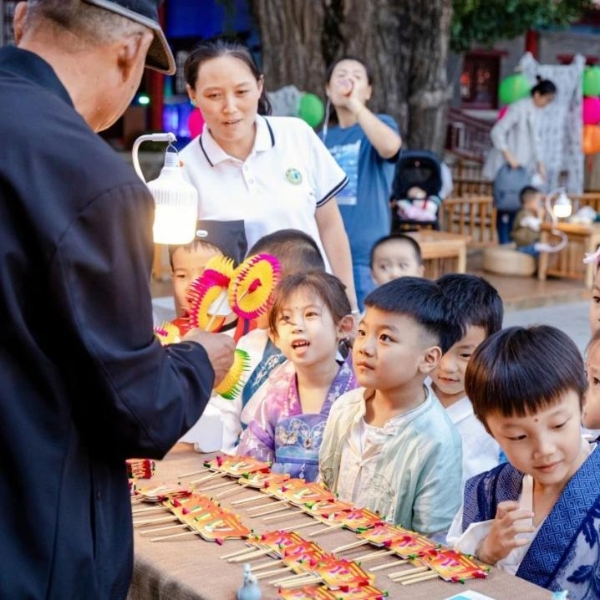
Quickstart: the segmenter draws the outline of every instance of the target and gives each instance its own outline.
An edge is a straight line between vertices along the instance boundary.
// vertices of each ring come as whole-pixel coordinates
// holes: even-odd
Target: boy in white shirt
[[[472,404],[466,394],[464,384],[466,368],[471,356],[478,346],[488,337],[501,329],[503,317],[503,303],[497,290],[483,278],[473,275],[452,273],[440,277],[437,282],[444,294],[454,305],[465,324],[464,334],[442,357],[438,365],[431,375],[431,388],[461,435],[462,441],[463,471],[463,483],[473,476],[497,466],[499,462],[500,449],[498,444],[474,415]]]

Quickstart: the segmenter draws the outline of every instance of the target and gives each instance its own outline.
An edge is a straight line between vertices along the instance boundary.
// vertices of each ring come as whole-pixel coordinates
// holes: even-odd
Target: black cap
[[[147,67],[166,74],[173,75],[176,70],[175,60],[158,20],[158,8],[163,0],[82,0],[85,2],[110,11],[128,18],[147,27],[153,31],[154,39],[149,49],[146,59]]]

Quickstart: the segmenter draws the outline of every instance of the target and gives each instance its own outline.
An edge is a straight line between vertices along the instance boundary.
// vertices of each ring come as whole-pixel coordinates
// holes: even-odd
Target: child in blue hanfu
[[[349,359],[339,355],[339,344],[352,333],[354,322],[344,286],[339,279],[325,272],[312,271],[293,275],[283,279],[275,290],[275,300],[269,316],[269,333],[274,343],[288,360],[274,370],[259,391],[263,396],[251,421],[242,435],[237,451],[238,455],[248,455],[266,461],[273,461],[272,471],[285,473],[314,482],[318,473],[318,454],[326,421],[332,405],[339,396],[357,386]]]
[[[600,450],[583,439],[581,433],[582,408],[587,387],[583,360],[573,341],[563,332],[551,326],[537,326],[529,328],[512,327],[492,335],[479,346],[471,358],[466,372],[465,387],[476,415],[501,446],[509,462],[474,477],[466,483],[463,507],[455,519],[448,535],[448,542],[460,550],[545,588],[556,591],[567,590],[569,600],[586,600],[600,597]]]

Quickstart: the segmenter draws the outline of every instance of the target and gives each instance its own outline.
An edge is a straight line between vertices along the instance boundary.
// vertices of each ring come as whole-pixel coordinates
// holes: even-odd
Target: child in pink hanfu
[[[265,385],[260,388],[260,393],[264,395],[253,418],[244,432],[237,450],[238,455],[249,455],[262,460],[273,462],[273,471],[289,473],[293,477],[301,477],[308,481],[314,481],[318,473],[318,454],[326,421],[333,402],[342,394],[357,387],[349,358],[342,358],[338,351],[341,342],[351,334],[354,324],[344,285],[335,277],[324,272],[314,271],[292,275],[284,279],[275,290],[275,300],[269,316],[269,335],[288,360],[273,371]]]

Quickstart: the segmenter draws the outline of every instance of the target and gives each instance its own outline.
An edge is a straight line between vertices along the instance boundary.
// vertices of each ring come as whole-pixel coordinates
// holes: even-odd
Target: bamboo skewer
[[[203,469],[185,473],[177,476],[177,479],[180,479],[196,475],[200,473],[205,473],[207,469],[204,467]]]
[[[437,572],[433,572],[428,574],[423,574],[419,576],[416,576],[407,580],[402,580],[399,582],[403,585],[410,585],[414,583],[418,583],[424,581],[425,581],[439,577],[438,576]]]
[[[148,535],[152,533],[173,529],[175,528],[188,527],[188,525],[184,523],[177,523],[179,524],[169,525],[167,526],[148,529],[143,529],[140,531],[140,535],[145,536],[143,535]]]
[[[224,477],[225,475],[224,473],[220,472],[213,472],[209,475],[198,479],[192,480],[189,482],[193,484],[201,483],[214,479],[217,477]]]
[[[261,520],[265,521],[273,521],[282,519],[297,514],[304,513],[304,511],[300,509],[296,510],[292,510],[291,512],[281,515],[278,515],[265,517]],[[292,507],[286,507],[289,509]]]
[[[254,501],[258,499],[263,499],[265,498],[265,494],[257,494],[246,498],[230,502],[232,506],[235,506],[247,503]]]
[[[390,555],[396,552],[393,550],[380,550],[378,551],[372,552],[368,554],[359,556],[352,559],[355,562],[361,561],[362,562],[373,560],[382,557]]]
[[[272,501],[251,507],[246,510],[249,512],[251,512],[265,508],[272,507],[278,505],[282,503],[283,502],[279,500],[275,502]],[[264,494],[262,496],[264,499]]]
[[[331,551],[335,554],[356,548],[361,546],[370,544],[369,540],[361,540],[346,544],[338,547]]]
[[[292,569],[289,567],[285,567],[281,568],[275,569],[268,571],[262,572],[257,575],[255,575],[256,579],[258,580],[287,572],[288,572]],[[253,568],[252,570],[253,574],[255,571]]]
[[[261,557],[274,552],[274,550],[270,548],[258,550],[251,553],[229,559],[227,562],[232,563],[246,562],[246,561]]]
[[[410,579],[416,574],[431,570],[427,567],[418,567],[415,568],[394,573],[388,575],[389,578],[397,582],[401,580]]]
[[[198,488],[198,492],[199,491],[203,493],[210,491],[219,489],[224,487],[228,487],[232,485],[237,485],[235,481],[228,481],[221,483],[211,486],[204,488]]]
[[[299,580],[301,579],[305,579],[308,577],[312,578],[316,576],[309,572],[303,573],[297,573],[293,575],[286,577],[270,581],[269,583],[276,584],[281,584]],[[321,581],[321,576],[317,578]]]
[[[249,550],[255,549],[255,546],[245,546],[247,547],[242,550],[240,550],[220,556],[221,559],[227,559],[235,557],[241,555],[246,554],[251,551]]]
[[[395,567],[399,565],[406,564],[410,561],[402,559],[404,560],[395,561],[388,563],[387,563],[370,568],[369,570],[373,572],[383,570],[394,567]]]
[[[309,537],[313,537],[324,533],[327,533],[335,531],[344,527],[345,525],[341,523],[325,527],[315,531],[308,534]]]
[[[270,510],[262,511],[262,512],[250,515],[250,518],[255,518],[279,512],[286,511],[290,510],[292,508],[288,505],[283,505],[285,506],[273,508]]]
[[[317,521],[310,521],[312,522],[303,523],[298,525],[294,525],[283,528],[280,529],[280,531],[288,532],[289,531],[294,531],[298,529],[302,529],[315,526],[315,525],[320,523]]]
[[[169,539],[192,535],[200,535],[200,532],[196,530],[190,530],[185,532],[174,534],[169,534],[169,535],[150,538],[150,541],[153,542],[161,541]]]
[[[252,572],[254,573],[257,571],[262,570],[266,568],[276,566],[283,563],[284,562],[280,559],[281,560],[273,560],[258,564],[258,565],[252,567]]]
[[[308,585],[320,583],[322,582],[322,577],[313,576],[309,577],[293,582],[279,584],[280,589],[291,589]]]
[[[244,489],[238,486],[237,488],[231,488],[233,489],[226,490],[215,495],[214,496],[215,499],[220,499],[227,496],[234,495],[238,494],[245,491]]]
[[[133,526],[136,527],[142,526],[144,525],[164,523],[176,520],[179,520],[173,514],[172,516],[168,516],[156,519],[149,519],[133,522]]]

